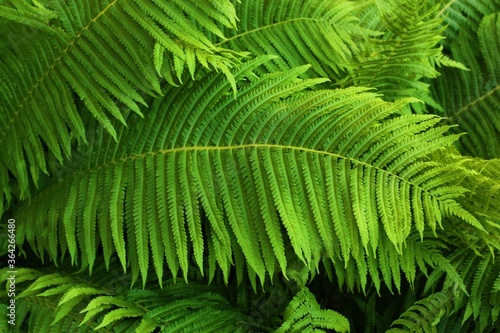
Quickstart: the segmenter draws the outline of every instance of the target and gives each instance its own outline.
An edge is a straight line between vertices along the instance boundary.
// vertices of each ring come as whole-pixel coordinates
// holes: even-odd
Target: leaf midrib
[[[180,147],[167,149],[163,149],[140,154],[129,155],[122,158],[105,163],[93,168],[89,169],[71,175],[67,178],[75,178],[86,174],[90,174],[119,163],[123,164],[127,161],[145,157],[150,155],[155,156],[159,154],[166,154],[187,151],[201,151],[232,150],[250,148],[270,148],[287,149],[301,151],[308,153],[320,154],[351,161],[359,165],[363,165],[385,173],[411,185],[439,200],[434,194],[414,183],[392,172],[382,168],[357,159],[326,151],[309,148],[276,144],[258,143],[254,143],[250,144],[245,144],[226,146],[198,146]],[[36,195],[33,201],[35,201],[37,197],[46,191],[50,193],[53,189],[57,189],[58,185],[67,183],[69,182],[63,180],[50,186],[46,189]]]
[[[215,44],[217,46],[219,46],[232,40],[237,39],[245,35],[258,32],[259,31],[272,28],[277,26],[286,24],[298,21],[322,21],[322,20],[318,18],[306,17],[297,17],[299,18],[294,18],[265,25],[249,30],[233,36]]]
[[[410,30],[409,28],[405,27],[403,33],[396,37],[398,37],[399,38],[397,43],[393,48],[390,53],[385,59],[384,63],[380,65],[377,71],[370,80],[367,86],[370,87],[373,82],[379,75],[389,62],[397,51],[399,50],[399,47],[404,40],[407,36],[409,34]],[[421,9],[424,4],[423,1],[421,5],[416,11],[417,13]]]
[[[456,2],[456,0],[451,0],[436,14],[435,18],[436,16],[436,18],[441,17],[442,14],[451,7],[454,2]]]
[[[452,120],[460,117],[462,113],[473,110],[472,107],[497,91],[500,90],[500,85],[497,85],[496,87],[483,94],[477,98],[461,108],[455,113],[449,116],[445,122],[446,123],[450,123],[454,122]]]
[[[48,77],[50,72],[54,69],[58,62],[62,59],[64,55],[68,53],[71,46],[73,46],[76,42],[86,30],[102,16],[112,7],[116,4],[118,0],[114,0],[101,11],[84,27],[79,31],[67,45],[65,49],[61,51],[58,57],[54,59],[53,63],[49,67],[44,73],[32,87],[23,100],[19,103],[19,107],[16,110],[11,118],[10,117],[9,123],[3,132],[1,133],[0,144],[3,142],[9,130],[16,121],[19,120],[20,111],[24,109],[24,106],[28,100],[32,98],[34,92],[39,85]]]

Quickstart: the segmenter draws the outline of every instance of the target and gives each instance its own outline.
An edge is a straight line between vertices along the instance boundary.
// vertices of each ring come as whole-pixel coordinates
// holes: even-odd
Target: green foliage
[[[218,45],[241,51],[250,51],[254,54],[273,54],[281,56],[265,64],[265,69],[270,72],[294,67],[306,64],[312,65],[305,77],[326,77],[332,80],[338,80],[343,77],[346,70],[354,60],[359,50],[358,40],[364,40],[369,36],[379,33],[360,27],[354,15],[361,5],[348,1],[309,0],[289,1],[285,0],[271,1],[260,0],[247,2],[233,1],[239,19],[236,29],[224,29],[227,39],[216,39]]]
[[[387,331],[389,333],[412,332],[437,332],[436,327],[435,327],[440,321],[442,317],[451,312],[454,298],[453,292],[447,291],[449,292],[439,292],[431,295],[422,300],[418,301],[413,305],[396,320],[391,324],[395,327]]]
[[[320,328],[334,330],[337,332],[349,332],[349,323],[345,317],[338,313],[332,310],[322,310],[313,295],[306,287],[298,292],[296,296],[291,301],[283,313],[284,319],[283,324],[274,333],[299,332],[326,332]]]
[[[413,0],[394,0],[390,1],[375,1],[371,8],[363,14],[363,24],[368,24],[385,32],[378,37],[372,38],[367,43],[363,44],[363,48],[359,55],[358,61],[352,65],[345,80],[347,85],[357,85],[377,88],[378,92],[382,93],[385,99],[391,101],[406,97],[412,97],[417,98],[432,106],[436,104],[429,95],[429,85],[425,79],[438,77],[439,73],[436,67],[443,65],[464,68],[461,64],[451,60],[441,53],[442,48],[438,44],[442,38],[441,18],[436,17],[437,7],[426,8],[426,2]],[[412,108],[419,114],[426,108],[421,104],[414,104]]]
[[[147,289],[129,289],[130,277],[113,271],[118,267],[112,265],[111,272],[107,271],[102,263],[96,267],[92,278],[81,272],[71,272],[63,273],[58,270],[44,272],[33,269],[18,269],[17,274],[17,287],[23,290],[17,297],[17,323],[15,332],[19,332],[24,320],[29,332],[83,332],[100,331],[104,327],[109,332],[151,332],[160,327],[162,332],[236,332],[240,330],[239,323],[245,317],[238,308],[231,304],[217,288],[198,285],[193,281],[187,285],[181,282],[175,284],[170,280],[166,280],[161,290],[156,282],[147,285]],[[9,275],[4,268],[0,273],[2,280]]]
[[[433,88],[433,94],[444,110],[444,114],[447,118],[445,123],[452,124],[458,124],[457,132],[466,131],[468,135],[462,137],[458,146],[461,152],[468,155],[486,158],[500,158],[500,150],[499,139],[500,133],[500,123],[497,116],[500,105],[500,15],[496,13],[486,16],[482,19],[474,39],[467,40],[465,36],[461,35],[459,40],[451,46],[451,53],[455,59],[463,63],[470,71],[462,71],[451,68],[444,69],[442,76],[435,81]]]
[[[101,0],[97,1],[27,0],[0,0],[0,154],[0,228],[7,228],[7,219],[16,219],[16,245],[25,257],[16,255],[16,326],[9,325],[4,306],[0,307],[0,330],[14,328],[15,332],[379,332],[495,332],[500,326],[500,98],[498,86],[500,65],[500,3],[496,0],[399,0],[240,0]],[[0,237],[0,260],[3,266],[14,252],[3,233]],[[9,289],[9,267],[0,269],[0,282]],[[11,299],[2,292],[0,303],[7,306]]]
[[[165,91],[166,98],[157,100],[143,120],[128,119],[131,125],[120,134],[116,143],[111,137],[97,134],[76,170],[68,170],[61,181],[48,181],[48,186],[34,196],[30,204],[13,215],[17,219],[31,221],[30,229],[18,229],[18,238],[27,240],[41,257],[46,250],[54,261],[67,250],[74,262],[80,251],[82,267],[92,266],[97,254],[97,245],[101,242],[106,262],[115,251],[123,266],[130,265],[135,276],[140,272],[145,282],[151,253],[159,280],[163,277],[164,258],[174,277],[180,268],[187,277],[188,257],[192,256],[203,271],[204,249],[208,249],[209,263],[217,262],[227,279],[233,250],[243,254],[234,258],[236,267],[245,265],[263,281],[267,271],[272,278],[276,265],[285,273],[286,267],[285,243],[288,239],[296,256],[312,269],[318,265],[321,256],[346,262],[353,256],[359,261],[376,254],[381,242],[392,251],[401,251],[413,224],[421,235],[427,227],[434,231],[444,217],[457,216],[477,227],[482,228],[476,218],[466,211],[455,201],[466,189],[451,185],[456,180],[455,173],[445,173],[442,165],[422,160],[430,153],[452,143],[457,138],[443,135],[447,127],[434,128],[438,118],[429,115],[396,117],[384,122],[406,102],[388,103],[359,88],[334,90],[302,91],[319,80],[296,80],[303,68],[254,77],[251,70],[263,60],[258,58],[239,67],[231,74],[239,80],[236,100],[230,93],[230,83],[223,74],[211,75],[193,85],[186,82],[181,89],[171,88]],[[209,266],[209,279],[213,278],[215,267]],[[148,131],[148,141],[142,141],[144,131]],[[110,195],[97,188],[113,189]],[[206,213],[206,222],[200,214],[200,209]],[[44,200],[49,195],[55,200]]]
[[[140,115],[138,104],[146,104],[140,93],[155,95],[161,94],[159,77],[163,77],[172,84],[176,75],[179,79],[186,68],[193,75],[197,62],[227,72],[234,62],[236,53],[216,46],[205,36],[201,28],[222,36],[222,32],[215,24],[234,26],[236,19],[233,6],[222,1],[138,1],[109,0],[92,3],[83,1],[42,1],[30,5],[23,1],[10,1],[0,6],[0,16],[6,20],[2,22],[3,29],[14,34],[16,30],[27,26],[36,30],[36,34],[26,43],[15,44],[2,49],[0,72],[2,77],[0,123],[2,149],[0,164],[0,184],[3,190],[3,196],[9,201],[11,194],[7,174],[11,173],[17,182],[21,198],[29,197],[29,179],[37,185],[41,170],[46,173],[46,154],[50,152],[60,163],[71,156],[71,142],[73,137],[85,140],[85,128],[75,102],[75,93],[84,103],[88,110],[116,140],[116,127],[111,124],[109,115],[125,124],[120,105],[124,105]]]
[[[436,14],[436,17],[441,17],[446,28],[443,33],[447,37],[443,42],[447,47],[458,42],[457,38],[462,37],[468,40],[476,40],[476,33],[482,18],[488,15],[497,12],[500,4],[499,0],[432,0],[429,5],[439,5],[439,10]]]

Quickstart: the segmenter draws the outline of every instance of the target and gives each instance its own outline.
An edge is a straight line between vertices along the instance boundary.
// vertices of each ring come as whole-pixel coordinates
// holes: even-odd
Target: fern
[[[306,287],[298,292],[296,296],[292,300],[284,311],[284,322],[274,333],[297,332],[326,332],[320,329],[326,329],[333,330],[336,332],[349,332],[349,323],[345,317],[338,313],[332,310],[322,310],[313,295]]]
[[[98,245],[102,245],[106,262],[116,252],[124,268],[129,264],[135,277],[140,273],[145,281],[151,255],[159,279],[163,276],[163,257],[175,277],[180,267],[185,277],[191,252],[200,270],[204,265],[204,252],[208,249],[209,275],[213,277],[216,261],[227,277],[234,253],[237,267],[244,264],[263,281],[267,272],[272,278],[277,264],[284,274],[287,261],[284,250],[285,242],[289,240],[295,255],[309,267],[316,267],[323,252],[331,259],[341,259],[345,263],[362,248],[370,256],[375,254],[383,238],[387,237],[387,245],[400,251],[414,224],[421,235],[426,225],[433,231],[440,224],[442,216],[456,216],[481,229],[477,219],[455,201],[466,189],[450,185],[456,176],[442,172],[444,166],[421,160],[434,150],[453,143],[455,136],[443,136],[448,127],[433,127],[440,119],[430,116],[407,116],[384,120],[406,102],[387,103],[359,88],[331,91],[302,91],[320,80],[296,80],[308,68],[300,68],[253,78],[250,71],[266,59],[262,58],[241,66],[232,74],[242,82],[235,101],[230,93],[230,83],[223,74],[209,76],[195,86],[186,83],[183,88],[167,90],[168,100],[158,100],[142,121],[134,117],[131,127],[120,134],[118,143],[108,136],[97,133],[79,168],[70,171],[62,182],[54,181],[15,214],[18,219],[32,221],[29,229],[18,228],[18,238],[27,240],[41,257],[46,250],[54,261],[68,250],[74,263],[80,254],[82,267],[93,266]],[[170,184],[165,192],[162,184]],[[43,200],[50,195],[54,200]]]
[[[81,332],[100,331],[104,328],[109,332],[135,332],[139,333],[152,332],[159,328],[164,332],[237,332],[242,328],[237,326],[245,317],[240,309],[232,305],[216,288],[197,285],[192,281],[189,285],[181,283],[174,284],[170,281],[165,281],[163,290],[156,283],[150,284],[147,290],[128,288],[129,276],[118,274],[114,271],[106,272],[104,265],[100,263],[91,279],[80,272],[63,273],[57,272],[44,272],[32,269],[17,269],[16,283],[23,290],[16,299],[17,321],[15,332],[22,332],[24,326],[31,332]],[[4,281],[9,274],[4,269],[0,273],[0,280]]]
[[[451,48],[454,58],[466,65],[471,70],[466,72],[453,69],[445,69],[443,75],[434,83],[433,96],[444,109],[448,124],[456,124],[460,126],[457,131],[465,131],[469,134],[461,138],[458,145],[459,150],[468,155],[486,158],[500,158],[500,147],[498,143],[498,138],[500,134],[500,125],[498,121],[498,114],[500,95],[499,81],[500,75],[499,67],[500,55],[498,36],[500,32],[500,15],[496,13],[484,17],[478,29],[476,39],[468,40],[464,36]],[[476,54],[475,50],[480,50],[480,54]]]
[[[222,37],[222,32],[215,24],[234,26],[236,20],[233,5],[224,1],[142,1],[111,0],[92,3],[83,1],[44,1],[29,5],[23,1],[13,1],[0,6],[0,16],[8,20],[5,29],[11,31],[27,26],[38,31],[28,43],[21,43],[12,48],[3,48],[0,60],[1,89],[0,130],[0,144],[4,147],[0,161],[0,184],[2,188],[2,206],[11,201],[12,194],[9,187],[8,172],[13,175],[19,186],[21,199],[29,196],[30,179],[37,185],[41,171],[47,173],[45,144],[60,163],[71,156],[70,146],[73,137],[85,140],[85,129],[75,103],[74,92],[84,102],[88,110],[116,140],[116,128],[110,123],[109,115],[125,124],[119,105],[123,104],[140,115],[139,104],[145,104],[142,94],[156,95],[161,94],[159,80],[162,76],[174,85],[174,77],[180,77],[186,67],[193,76],[196,63],[212,67],[227,73],[236,60],[236,53],[216,46],[209,41],[198,25]],[[6,209],[0,206],[0,214]]]
[[[6,282],[13,256],[16,260],[16,327],[7,322],[6,306],[12,297],[0,293],[0,331],[12,329],[16,332],[291,332],[314,331],[365,332],[406,331],[495,333],[500,325],[500,181],[498,95],[500,4],[499,0],[357,0],[241,0],[101,0],[97,1],[27,0],[0,0],[0,142],[4,148],[0,160],[0,226],[9,232],[0,234],[0,285]],[[8,242],[15,236],[17,249]]]
[[[462,323],[473,322],[477,332],[487,331],[488,326],[493,326],[498,323],[500,311],[500,295],[494,286],[500,275],[500,266],[497,259],[500,249],[500,240],[498,236],[500,225],[498,221],[488,224],[488,234],[479,233],[463,228],[449,228],[447,243],[455,244],[456,248],[448,256],[451,263],[456,269],[466,287],[465,293],[456,293],[456,309],[460,309],[459,315],[462,319]],[[429,277],[425,287],[426,291],[431,291],[441,278],[442,272],[434,271]],[[447,279],[443,282],[445,286],[456,286],[454,281]]]
[[[392,326],[395,326],[386,332],[388,333],[409,332],[420,332],[424,333],[437,332],[436,327],[435,327],[440,321],[442,317],[452,312],[454,296],[452,292],[448,291],[449,292],[441,292],[433,294],[422,300],[419,300],[400,316],[400,318],[393,322]]]
[[[372,38],[369,42],[364,44],[358,60],[351,67],[342,85],[358,85],[376,88],[383,95],[385,100],[392,101],[406,97],[413,97],[419,99],[427,104],[435,106],[436,102],[431,97],[426,79],[438,77],[436,66],[441,64],[463,68],[461,64],[454,62],[443,56],[441,49],[437,44],[442,38],[441,20],[435,17],[438,6],[428,9],[425,2],[412,0],[403,1],[375,1],[373,5],[363,12],[363,25],[367,25],[369,28],[381,30],[384,34],[377,38]],[[423,105],[414,103],[410,106],[418,113],[423,113]],[[409,112],[408,106],[403,112]]]
[[[303,0],[293,2],[284,0],[272,1],[259,0],[248,2],[233,1],[239,19],[237,30],[224,28],[224,33],[227,39],[218,41],[217,45],[240,51],[250,51],[254,54],[273,54],[281,56],[265,64],[266,71],[271,72],[295,67],[309,63],[311,67],[306,76],[328,77],[333,80],[338,80],[354,60],[358,51],[357,41],[363,40],[377,32],[360,28],[356,23],[356,19],[353,15],[358,9],[358,5],[349,1]]]
[[[428,1],[433,5],[439,4],[440,6],[436,16],[443,19],[443,23],[446,27],[444,33],[446,37],[442,42],[446,47],[458,42],[459,36],[471,41],[476,39],[476,32],[483,17],[496,12],[500,6],[500,2],[497,0],[433,0],[435,1]]]
[[[471,192],[458,200],[461,204],[469,210],[475,212],[475,215],[486,222],[500,221],[500,207],[496,204],[500,199],[500,185],[498,181],[500,178],[500,159],[484,159],[476,157],[466,157],[459,155],[456,150],[453,151],[444,151],[437,153],[435,157],[447,164],[449,172],[460,174],[460,184],[467,188],[471,189]],[[492,232],[492,237],[497,233]]]
[[[454,265],[459,269],[460,275],[468,287],[468,295],[459,298],[462,318],[462,323],[467,322],[473,322],[475,327],[475,332],[479,332],[486,331],[488,327],[494,327],[499,323],[500,305],[500,300],[499,293],[494,286],[496,281],[500,275],[500,266],[496,259],[498,252],[497,250],[495,254],[484,251],[480,256],[467,249],[454,251],[453,256]]]
[[[448,245],[426,233],[425,240],[421,241],[418,234],[412,234],[406,241],[405,246],[402,251],[403,255],[398,255],[393,249],[387,240],[380,240],[377,256],[370,256],[362,250],[345,264],[339,260],[325,261],[326,269],[331,271],[330,275],[336,275],[340,288],[345,287],[352,292],[359,288],[365,293],[367,285],[372,285],[379,294],[384,285],[392,294],[394,286],[399,294],[405,281],[413,287],[417,272],[421,272],[427,276],[430,272],[435,272],[441,275],[446,274],[449,280],[456,284],[461,290],[465,291],[466,287],[457,271],[458,270],[445,255]]]

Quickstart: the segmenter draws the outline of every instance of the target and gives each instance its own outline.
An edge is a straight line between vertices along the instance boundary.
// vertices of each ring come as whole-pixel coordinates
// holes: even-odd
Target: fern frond
[[[485,221],[500,221],[500,159],[484,159],[476,157],[461,156],[454,148],[452,151],[445,150],[434,153],[434,158],[439,160],[446,164],[449,171],[460,175],[458,183],[467,188],[472,189],[469,193],[457,200],[470,211],[475,212],[476,216]]]
[[[16,295],[15,303],[16,307],[16,325],[11,327],[13,332],[24,332],[25,328],[28,332],[68,332],[83,333],[88,331],[97,326],[97,323],[90,323],[82,328],[77,327],[83,316],[77,312],[83,307],[78,306],[78,301],[85,299],[85,295],[80,295],[75,298],[76,302],[69,302],[62,306],[58,306],[58,300],[53,295],[60,295],[67,291],[71,290],[69,283],[73,282],[76,287],[79,283],[73,278],[56,273],[48,274],[37,270],[25,268],[17,268],[16,279],[16,290],[23,290],[20,294]],[[9,274],[5,268],[0,271],[0,279],[2,286]],[[39,283],[35,285],[31,285],[32,289],[26,289],[34,280]],[[83,286],[80,282],[80,288],[75,288],[75,290],[82,290]],[[45,289],[47,291],[45,295],[42,295]],[[49,278],[55,278],[54,282]]]
[[[3,205],[10,200],[9,172],[19,184],[21,198],[28,198],[30,183],[38,184],[40,171],[47,173],[45,145],[52,155],[60,162],[70,157],[72,137],[85,140],[85,130],[80,113],[75,106],[76,98],[81,99],[89,111],[116,140],[116,131],[109,118],[111,116],[125,123],[119,105],[124,105],[141,115],[138,105],[145,104],[143,94],[158,95],[160,91],[159,78],[164,77],[174,85],[173,77],[180,76],[186,68],[193,74],[195,63],[226,72],[236,62],[237,52],[214,46],[204,34],[204,28],[222,37],[222,31],[215,25],[233,26],[235,21],[234,9],[230,3],[223,1],[203,1],[110,0],[93,3],[82,1],[57,1],[47,2],[47,8],[39,8],[39,1],[32,5],[22,1],[9,2],[0,6],[0,16],[10,21],[4,24],[8,30],[20,30],[24,27],[35,29],[36,33],[24,42],[11,41],[11,47],[3,49],[0,58],[0,143],[3,147],[0,160],[0,185],[4,193],[0,199]]]
[[[460,269],[460,274],[469,288],[469,296],[464,299],[466,302],[463,320],[464,322],[470,317],[479,324],[480,330],[484,330],[490,323],[498,321],[500,312],[500,292],[494,288],[495,282],[500,277],[500,263],[496,258],[499,254],[498,250],[495,255],[489,252],[484,251],[480,257],[468,251],[468,259],[464,261],[461,257],[465,257],[465,253],[461,253],[457,250],[456,255],[456,262],[453,264]]]
[[[476,39],[476,32],[483,17],[494,13],[500,10],[500,1],[496,0],[434,0],[428,2],[435,6],[436,5],[441,6],[435,16],[443,19],[443,23],[446,27],[444,34],[447,37],[441,42],[447,47],[457,42],[460,35],[466,40],[472,41]]]
[[[405,332],[426,333],[437,332],[437,331],[435,326],[440,323],[441,318],[447,316],[453,311],[454,293],[451,291],[443,291],[431,295],[423,299],[418,301],[402,314],[399,319],[395,320],[391,326],[392,328],[387,331],[389,333],[400,333]]]
[[[30,332],[81,332],[100,331],[105,328],[109,332],[124,332],[135,332],[140,333],[151,332],[161,328],[162,332],[239,332],[238,322],[245,318],[240,309],[231,305],[227,299],[219,293],[216,288],[199,285],[193,282],[189,284],[179,283],[175,284],[170,281],[165,281],[163,289],[159,288],[157,283],[147,284],[148,289],[128,289],[130,277],[115,270],[119,266],[112,265],[112,271],[107,271],[104,264],[96,265],[95,273],[90,279],[85,273],[68,270],[48,273],[31,269],[17,268],[16,287],[23,291],[16,297],[16,324],[14,332],[21,332],[21,327],[27,327]],[[0,279],[3,283],[8,275],[4,268],[0,273]]]
[[[392,0],[380,0],[360,14],[362,18],[362,24],[370,28],[381,30],[385,34],[378,38],[373,38],[368,42],[364,44],[358,61],[354,62],[341,86],[356,85],[376,88],[379,93],[383,94],[384,100],[393,101],[407,97],[413,97],[431,105],[436,105],[429,93],[429,86],[425,79],[438,77],[438,72],[435,67],[436,64],[445,64],[459,66],[459,64],[444,61],[441,48],[437,45],[442,38],[441,20],[435,17],[437,7],[426,8],[425,2],[413,0],[396,1]],[[418,113],[422,113],[424,108],[422,104],[415,103],[410,106]]]
[[[500,275],[500,265],[492,265],[494,257],[490,254],[483,257],[477,265],[472,285],[470,302],[466,311],[466,316],[471,313],[475,319],[479,317],[479,321],[482,326],[486,326],[486,318],[490,317],[491,313],[496,312],[497,317],[500,309],[497,307],[499,306],[498,302],[490,302],[496,297],[491,298],[494,291],[492,287],[495,281]],[[491,301],[487,302],[488,297]]]
[[[306,287],[297,292],[296,296],[292,299],[283,314],[283,323],[274,333],[311,332],[326,332],[321,329],[333,330],[336,332],[349,332],[350,328],[348,320],[342,315],[336,311],[321,309],[314,296]]]
[[[340,288],[346,287],[351,292],[358,290],[366,291],[366,285],[374,285],[376,292],[380,293],[382,285],[386,286],[392,294],[394,286],[400,294],[403,278],[413,289],[415,279],[418,272],[422,272],[425,276],[429,276],[429,271],[445,274],[450,281],[458,286],[463,291],[467,290],[456,268],[446,256],[448,247],[446,243],[426,233],[422,241],[418,233],[413,233],[407,238],[401,255],[395,252],[389,241],[385,238],[380,239],[377,256],[372,256],[360,248],[359,253],[353,254],[353,259],[345,264],[339,259],[333,260],[331,264],[324,260],[325,265],[332,266]]]
[[[466,293],[457,293],[457,308],[461,310],[462,322],[471,321],[477,324],[477,331],[482,332],[490,325],[497,322],[500,318],[500,292],[495,288],[495,284],[500,275],[500,263],[497,259],[499,255],[499,250],[491,251],[483,245],[482,249],[477,249],[470,245],[474,240],[455,238],[450,240],[455,243],[457,247],[448,257],[452,264],[457,270],[461,279],[466,287]],[[426,284],[426,290],[432,290],[432,286],[440,279],[440,272],[434,271],[430,276]],[[445,286],[452,286],[455,284],[451,281],[445,280]]]
[[[2,18],[7,19],[2,22],[2,32],[6,38],[4,47],[12,49],[15,49],[25,36],[19,36],[19,31],[16,32],[13,25],[9,25],[9,21],[19,23],[34,29],[38,29],[49,34],[54,34],[55,32],[47,23],[51,20],[56,19],[58,15],[55,11],[49,8],[45,7],[42,3],[38,2],[30,3],[26,1],[6,1],[0,3],[1,9],[0,14]],[[14,35],[21,38],[21,41],[15,40]]]
[[[120,128],[118,144],[109,136],[96,133],[79,166],[68,169],[61,182],[49,179],[48,186],[15,214],[19,221],[30,221],[30,228],[20,225],[17,230],[19,242],[25,239],[40,256],[46,251],[53,260],[68,251],[74,263],[81,257],[80,265],[92,267],[98,246],[103,244],[107,261],[115,250],[124,268],[129,266],[136,277],[140,273],[145,280],[151,258],[158,276],[162,277],[164,257],[170,271],[175,275],[181,268],[186,278],[189,259],[193,256],[198,265],[203,268],[204,253],[208,253],[211,278],[217,263],[227,277],[231,263],[244,268],[262,281],[276,265],[286,275],[285,244],[290,243],[294,254],[310,268],[316,267],[322,256],[348,264],[351,257],[362,249],[370,256],[375,255],[383,238],[386,246],[401,250],[412,229],[420,233],[440,227],[443,216],[455,216],[478,228],[482,228],[475,217],[459,205],[456,201],[467,189],[453,185],[457,175],[444,172],[444,165],[423,159],[436,150],[453,143],[457,137],[443,135],[449,128],[435,126],[439,118],[426,115],[395,116],[407,100],[389,104],[363,88],[309,91],[304,89],[324,80],[317,79],[301,80],[296,77],[305,72],[307,66],[255,77],[251,71],[269,58],[264,57],[245,63],[232,73],[238,80],[237,100],[230,94],[231,84],[223,74],[208,75],[196,85],[185,83],[182,88],[167,88],[167,98],[157,100],[143,120],[129,113],[130,128]]]
[[[360,28],[356,23],[356,18],[353,14],[357,11],[358,4],[349,1],[303,0],[290,2],[286,0],[270,1],[261,0],[245,2],[233,1],[239,20],[237,29],[224,29],[224,35],[228,38],[219,41],[217,45],[226,47],[239,51],[249,51],[256,55],[273,54],[281,56],[265,64],[265,68],[269,72],[286,69],[308,64],[312,65],[306,76],[326,77],[335,81],[341,78],[343,73],[356,56],[359,42],[371,35],[376,35],[376,32]]]
[[[467,40],[463,37],[451,46],[453,58],[461,62],[471,70],[463,71],[451,68],[444,68],[442,76],[437,79],[433,85],[433,96],[443,108],[447,117],[446,123],[460,125],[456,131],[468,132],[458,141],[458,148],[462,153],[483,158],[500,158],[500,147],[498,138],[500,137],[500,70],[498,65],[500,61],[500,14],[496,13],[487,16],[482,20],[475,39]],[[476,54],[475,50],[480,50],[480,54]]]

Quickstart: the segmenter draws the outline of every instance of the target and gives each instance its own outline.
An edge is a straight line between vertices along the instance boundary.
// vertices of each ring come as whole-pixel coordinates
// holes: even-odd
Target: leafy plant
[[[18,332],[362,332],[488,332],[500,328],[500,266],[496,258],[500,251],[500,103],[498,79],[500,64],[500,5],[499,1],[333,0],[254,1],[108,0],[96,1],[2,0],[0,4],[0,125],[3,148],[0,163],[0,215],[2,228],[15,219],[16,244],[22,255],[16,261],[16,326],[2,313],[0,327]],[[2,264],[14,256],[7,237],[1,239]],[[10,289],[13,266],[0,269],[0,279]],[[0,297],[2,304],[11,304],[7,292]]]

